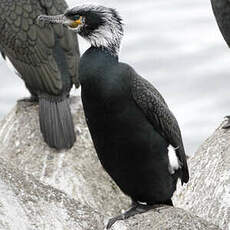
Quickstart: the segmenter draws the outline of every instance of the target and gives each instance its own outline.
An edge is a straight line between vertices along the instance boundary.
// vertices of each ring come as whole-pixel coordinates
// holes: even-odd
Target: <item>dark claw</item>
[[[106,227],[106,229],[110,229],[115,222],[119,220],[124,220],[125,218],[126,217],[122,214],[123,215],[120,215],[116,217],[110,219]]]
[[[228,116],[224,117],[228,119],[226,124],[222,127],[222,129],[226,129],[230,128],[230,116]]]
[[[18,100],[18,102],[28,102],[33,103],[38,102],[38,97],[34,96],[29,97],[23,98]]]

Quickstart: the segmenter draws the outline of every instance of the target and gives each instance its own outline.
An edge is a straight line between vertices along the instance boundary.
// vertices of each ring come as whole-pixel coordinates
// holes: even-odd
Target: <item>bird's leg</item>
[[[115,222],[119,220],[124,220],[129,218],[137,214],[140,214],[148,211],[152,209],[156,209],[156,208],[164,206],[165,205],[160,204],[148,205],[138,203],[134,201],[132,201],[132,203],[131,208],[124,213],[115,217],[110,219],[107,225],[106,229],[110,229]]]
[[[225,117],[226,119],[227,117],[227,123],[221,128],[226,129],[230,128],[230,115]]]
[[[29,96],[31,97],[26,97],[18,100],[18,102],[25,102],[34,103],[38,102],[38,97],[34,95]]]

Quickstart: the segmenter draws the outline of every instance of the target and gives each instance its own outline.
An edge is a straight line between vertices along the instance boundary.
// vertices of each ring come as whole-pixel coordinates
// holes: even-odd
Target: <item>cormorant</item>
[[[91,47],[84,53],[80,60],[79,73],[79,78],[82,89],[82,100],[87,123],[99,158],[104,168],[124,193],[131,197],[133,204],[129,211],[110,220],[106,228],[110,228],[116,220],[128,218],[138,213],[142,213],[161,204],[173,205],[171,198],[176,189],[177,179],[181,179],[182,184],[188,182],[189,176],[185,152],[179,127],[177,121],[159,92],[146,80],[136,73],[134,69],[127,64],[119,62],[118,55],[121,39],[123,35],[123,25],[120,17],[116,10],[101,6],[83,5],[67,10],[63,15],[53,16],[40,16],[37,20],[49,23],[63,23],[76,32],[91,43]]]
[[[230,47],[230,1],[228,0],[211,0],[212,7],[213,11],[215,17],[220,30],[222,34],[224,39],[229,47]],[[221,128],[227,129],[230,128],[230,116],[226,116],[226,118],[228,119],[227,123]]]
[[[72,117],[69,105],[69,92],[74,83],[77,88],[79,85],[78,74],[79,52],[78,42],[74,33],[61,25],[52,25],[44,27],[38,25],[36,22],[37,17],[42,14],[51,15],[62,13],[66,10],[67,6],[65,0],[53,0],[49,1],[43,0],[0,0],[0,49],[2,56],[7,58],[12,63],[16,70],[18,75],[22,78],[31,95],[30,101],[39,101],[39,112],[40,128],[46,143],[51,147],[58,149],[71,148],[76,139]]]

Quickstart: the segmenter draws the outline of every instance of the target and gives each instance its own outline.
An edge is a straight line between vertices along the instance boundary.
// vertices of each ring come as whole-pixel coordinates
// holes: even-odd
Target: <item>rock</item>
[[[125,221],[120,221],[114,224],[111,230],[170,230],[207,230],[215,230],[219,229],[217,226],[210,224],[206,221],[183,210],[178,208],[168,207],[159,208],[159,212],[155,211],[151,211],[140,215],[137,215]]]
[[[174,204],[177,206],[189,211],[194,214],[199,216],[210,222],[214,223],[223,229],[230,229],[230,130],[221,129],[222,124],[214,133],[211,137],[207,139],[194,156],[189,159],[190,177],[191,178],[187,186],[178,189],[174,197]]]
[[[45,185],[36,180],[33,176],[22,173],[18,170],[16,170],[1,158],[0,161],[0,194],[1,192],[0,201],[0,229],[9,230],[15,230],[19,229],[26,230],[43,230],[47,229],[52,230],[60,230],[64,229],[73,230],[87,230],[104,229],[104,217],[100,214],[74,200],[64,193],[48,185]]]
[[[65,192],[80,202],[109,215],[114,215],[120,213],[122,209],[127,208],[130,200],[123,194],[108,175],[103,169],[96,155],[87,126],[86,125],[80,97],[73,97],[71,100],[71,108],[77,135],[77,141],[71,150],[57,151],[48,147],[43,140],[40,132],[38,116],[38,105],[19,101],[16,106],[0,123],[0,149],[1,157],[15,165],[20,169],[27,173],[31,174],[41,181]]]
[[[71,150],[57,151],[48,147],[44,142],[40,133],[38,121],[38,106],[35,104],[30,104],[23,102],[19,102],[15,108],[0,123],[0,197],[0,225],[4,226],[3,229],[15,229],[19,226],[25,226],[21,229],[69,229],[67,230],[89,229],[102,230],[110,217],[114,216],[119,213],[128,206],[129,200],[119,189],[102,168],[96,154],[86,125],[81,102],[79,97],[72,98],[71,108],[74,120],[75,128],[77,132],[77,141]],[[207,229],[218,229],[218,227],[207,222],[181,209],[169,207],[164,207],[158,211],[150,211],[147,213],[133,217],[127,220],[118,222],[111,228],[114,230],[123,230],[130,229],[134,230],[163,229],[196,229],[200,230]],[[13,226],[14,221],[17,225]]]
[[[32,176],[18,170],[11,166],[0,157],[0,229],[9,230],[15,230],[19,229],[26,230],[61,230],[65,229],[72,230],[103,230],[108,220],[107,215],[106,217],[91,208],[84,205],[71,198],[63,192],[56,189],[51,186],[42,184]],[[145,214],[136,216],[126,221],[121,221],[115,224],[112,228],[112,230],[126,230],[130,229],[134,230],[167,229],[173,229],[178,230],[182,229],[186,230],[191,229],[197,229],[201,230],[206,229],[217,230],[218,228],[192,215],[187,213],[180,209],[175,209],[167,206],[158,212],[152,211]]]

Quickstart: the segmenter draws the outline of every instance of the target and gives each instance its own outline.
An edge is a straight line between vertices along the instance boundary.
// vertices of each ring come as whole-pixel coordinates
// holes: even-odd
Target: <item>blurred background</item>
[[[230,71],[229,67],[230,59],[230,53],[218,29],[211,8],[210,0],[195,0],[191,1],[177,0],[147,0],[143,1],[135,0],[114,0],[109,2],[104,0],[88,0],[83,1],[67,0],[70,7],[84,3],[100,4],[116,8],[124,20],[125,26],[125,35],[123,39],[120,55],[120,61],[128,63],[133,66],[138,73],[149,80],[162,94],[176,117],[181,128],[186,150],[189,155],[193,154],[199,146],[217,127],[224,118],[225,115],[230,115]],[[8,113],[19,99],[29,95],[24,86],[24,84],[16,74],[10,70],[0,56],[0,72],[1,76],[0,95],[0,120]],[[90,45],[79,37],[81,52],[82,54]],[[80,94],[80,90],[73,90],[73,94]]]

